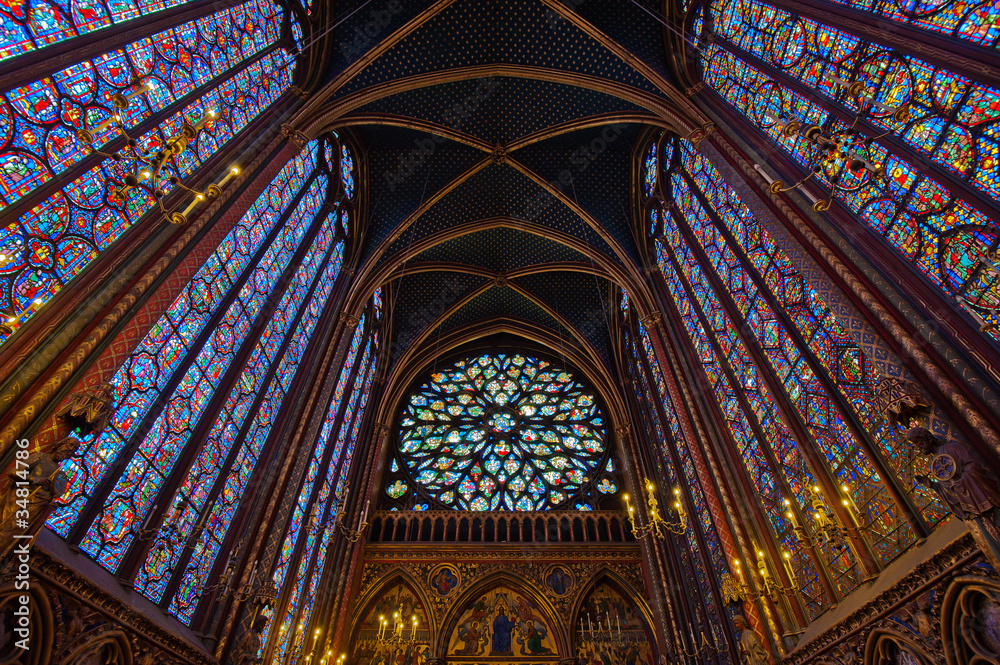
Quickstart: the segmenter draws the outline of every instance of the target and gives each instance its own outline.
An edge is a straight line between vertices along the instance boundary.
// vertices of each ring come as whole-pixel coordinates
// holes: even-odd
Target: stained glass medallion
[[[658,179],[658,160],[657,143],[652,143],[647,150],[642,164],[644,193],[646,197],[652,196],[656,191]]]
[[[566,371],[545,360],[523,355],[499,353],[469,358],[432,375],[411,394],[402,409],[398,455],[399,463],[418,492],[451,509],[477,511],[500,510],[536,511],[579,502],[608,458],[603,414],[593,393]],[[605,492],[614,491],[611,479],[603,477]],[[400,485],[392,483],[390,495],[401,496]]]

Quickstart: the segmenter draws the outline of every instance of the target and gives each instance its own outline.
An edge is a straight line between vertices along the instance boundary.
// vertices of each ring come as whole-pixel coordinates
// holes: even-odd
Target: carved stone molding
[[[943,663],[941,656],[949,645],[942,643],[940,625],[942,593],[957,577],[968,574],[973,570],[985,580],[990,579],[1000,587],[1000,579],[992,569],[981,563],[982,555],[971,536],[966,534],[916,566],[890,588],[870,598],[859,608],[839,621],[836,625],[793,651],[782,661],[783,665],[826,662],[887,663],[893,654],[903,652],[917,663]],[[934,607],[930,606],[929,597],[934,594]]]
[[[706,122],[697,129],[693,131],[687,136],[685,138],[697,149],[702,141],[711,136],[715,129],[715,124],[711,122]]]
[[[356,327],[360,322],[360,318],[356,316],[349,314],[345,312],[341,314],[341,322],[347,327],[352,329]]]
[[[690,87],[685,89],[685,95],[689,97],[693,96],[703,90],[705,86],[703,82],[700,81],[694,85]]]
[[[640,318],[640,323],[649,330],[649,328],[660,327],[662,324],[662,313],[658,311],[655,311],[648,314],[644,317]]]
[[[146,617],[86,578],[56,561],[36,547],[32,549],[30,565],[34,593],[44,595],[44,601],[35,602],[33,609],[39,611],[39,621],[45,622],[46,612],[52,626],[51,645],[52,663],[100,663],[108,665],[199,664],[217,664],[217,660]],[[3,576],[8,579],[14,572],[8,568]]]
[[[310,97],[310,93],[304,90],[297,86],[290,86],[289,90],[292,94],[301,99],[307,99]]]

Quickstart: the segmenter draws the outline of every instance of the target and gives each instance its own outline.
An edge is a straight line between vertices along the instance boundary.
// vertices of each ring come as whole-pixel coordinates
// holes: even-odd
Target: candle
[[[736,573],[739,578],[741,583],[745,584],[745,579],[743,575],[739,560],[734,558],[734,565]]]
[[[772,185],[775,181],[769,174],[764,171],[760,164],[754,164],[754,169],[767,181],[768,185]]]
[[[783,554],[784,561],[787,573],[792,584],[795,585],[795,577],[794,570],[791,563],[791,556],[789,552],[785,551]]]
[[[239,168],[234,166],[228,171],[226,175],[222,180],[217,183],[217,186],[221,188],[238,175],[240,171]]]
[[[204,195],[198,194],[181,213],[176,212],[172,214],[170,220],[172,223],[180,225],[186,223],[188,217],[198,204],[204,199]]]
[[[359,531],[363,525],[366,524],[366,519],[368,512],[370,501],[367,499],[359,522]]]
[[[619,638],[621,635],[620,621],[619,617],[616,616],[616,625],[617,623]]]
[[[582,635],[584,632],[583,618],[581,615],[580,620],[580,631]]]
[[[214,498],[208,505],[202,514],[201,519],[198,526],[199,529],[203,529],[207,521],[209,516],[213,509],[215,502]]]
[[[587,616],[588,621],[588,625],[590,629],[591,635],[593,635],[593,628],[592,623],[591,616],[588,612],[588,618]]]
[[[411,640],[415,639],[415,635],[417,624],[417,618],[414,614],[413,619],[413,621],[411,633]]]

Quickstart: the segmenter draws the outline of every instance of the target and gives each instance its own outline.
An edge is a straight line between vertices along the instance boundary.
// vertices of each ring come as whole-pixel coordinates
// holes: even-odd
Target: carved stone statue
[[[739,633],[738,637],[741,654],[743,661],[747,665],[766,665],[769,661],[768,654],[758,637],[749,627],[749,625],[745,617],[738,615],[733,620],[734,627]]]
[[[262,647],[261,635],[266,626],[267,618],[263,615],[258,615],[254,620],[251,628],[242,635],[235,645],[233,649],[231,660],[232,665],[248,665],[261,663],[262,659],[258,654]]]
[[[931,456],[929,476],[917,476],[918,480],[934,490],[956,517],[965,521],[977,543],[995,570],[1000,566],[1000,483],[977,452],[962,443],[954,441],[944,442],[923,427],[913,427],[906,432],[907,439],[922,453]]]
[[[79,444],[78,439],[67,437],[56,443],[52,450],[35,452],[14,467],[14,472],[10,474],[10,485],[4,502],[2,520],[0,524],[0,559],[4,559],[18,542],[13,536],[21,534],[34,534],[39,530],[47,517],[52,500],[63,494],[66,488],[67,478],[59,463],[71,456]]]

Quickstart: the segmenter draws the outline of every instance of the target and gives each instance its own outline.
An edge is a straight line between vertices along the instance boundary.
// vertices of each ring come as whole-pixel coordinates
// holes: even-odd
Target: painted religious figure
[[[511,644],[511,633],[516,624],[514,621],[510,620],[506,614],[506,608],[501,605],[497,607],[496,616],[493,622],[493,635],[491,655],[504,655],[512,653]]]
[[[448,655],[475,656],[508,656],[513,658],[557,655],[551,639],[551,624],[537,606],[522,593],[504,586],[498,586],[468,602],[461,614],[449,642]]]
[[[441,596],[447,596],[457,587],[459,580],[458,576],[452,568],[448,566],[443,566],[432,576],[431,585],[435,592]]]

